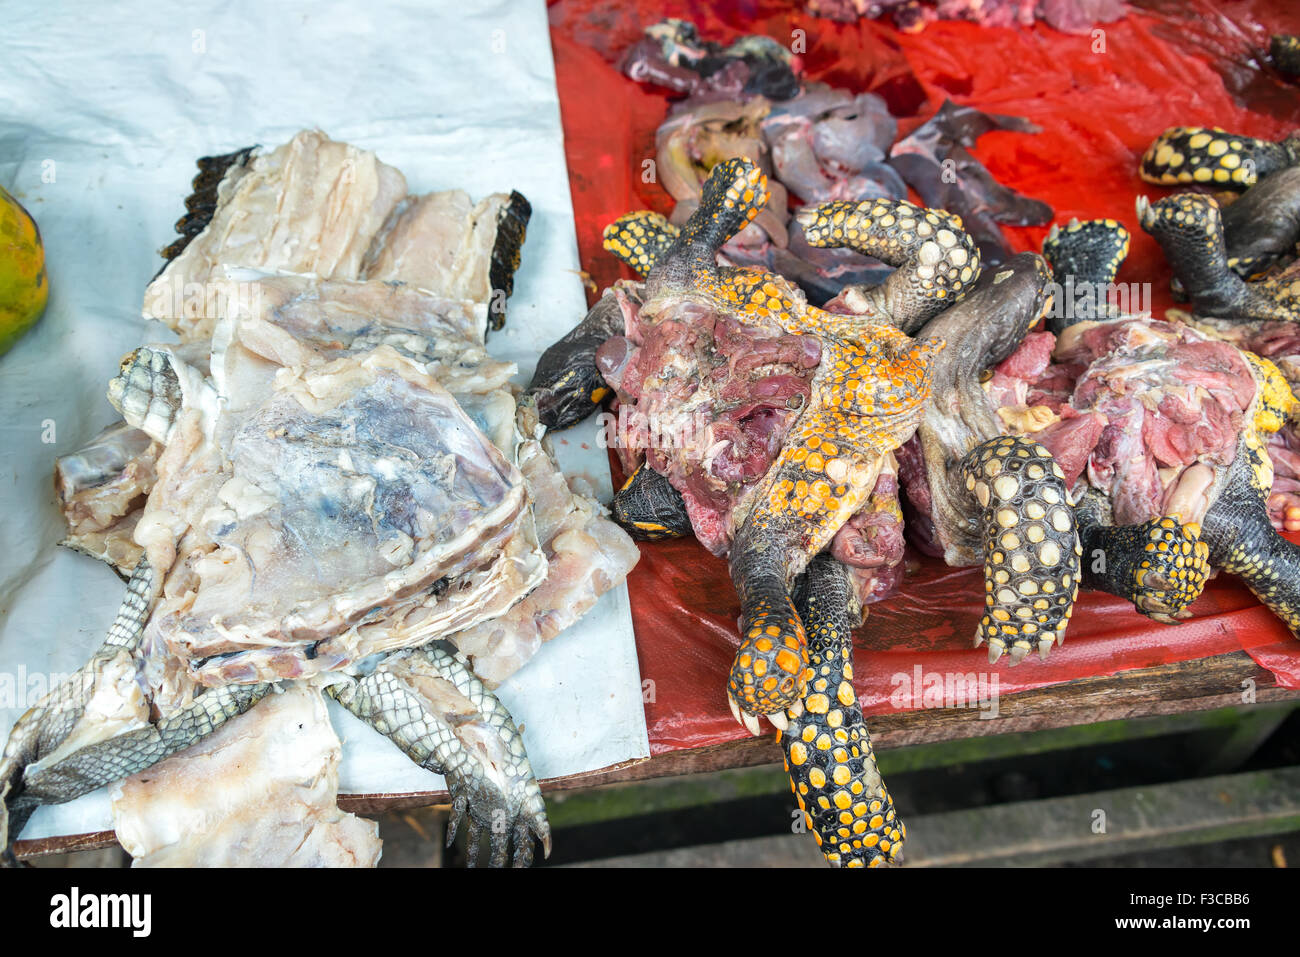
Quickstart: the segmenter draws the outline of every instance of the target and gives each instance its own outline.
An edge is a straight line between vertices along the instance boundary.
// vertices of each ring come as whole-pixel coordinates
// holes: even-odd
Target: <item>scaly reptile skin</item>
[[[1294,134],[1280,143],[1232,134],[1216,127],[1174,127],[1165,131],[1151,144],[1141,159],[1140,174],[1145,181],[1161,185],[1211,185],[1240,191],[1251,187],[1259,180],[1300,162],[1300,136]]]
[[[549,855],[551,837],[540,789],[534,777],[518,731],[507,710],[462,661],[439,647],[427,646],[411,653],[472,706],[474,721],[500,742],[498,750],[505,764],[491,764],[496,781],[489,781],[482,759],[471,752],[472,744],[462,738],[467,715],[460,711],[441,712],[408,684],[414,674],[409,657],[398,654],[385,659],[376,670],[352,682],[331,685],[328,692],[351,712],[391,740],[417,765],[445,776],[453,797],[453,813],[447,832],[448,847],[454,841],[459,822],[468,814],[467,843],[470,867],[476,862],[480,834],[485,828],[489,834],[491,866],[505,866],[513,835],[515,848],[513,865],[522,868],[531,863],[533,852],[531,832],[542,840],[545,853]]]
[[[1013,666],[1035,649],[1044,658],[1064,636],[1079,583],[1079,548],[1071,503],[1062,472],[1045,449],[1033,441],[1003,433],[1005,425],[995,413],[981,384],[982,374],[1010,355],[1052,303],[1050,269],[1041,256],[1022,252],[984,274],[961,302],[924,326],[923,334],[943,337],[950,345],[936,362],[933,397],[917,430],[931,497],[931,517],[947,563],[956,566],[983,564],[986,590],[985,611],[975,629],[975,646],[987,642],[990,663],[1008,653]]]
[[[180,237],[160,252],[165,264],[179,256],[194,238],[208,226],[218,204],[218,186],[229,171],[244,166],[257,146],[252,146],[226,154],[199,158],[196,162],[200,172],[192,180],[192,192],[185,202],[187,213],[174,226]]]
[[[1042,245],[1042,254],[1056,277],[1071,276],[1076,283],[1112,284],[1129,251],[1131,238],[1129,231],[1114,219],[1081,220],[1073,219],[1063,227],[1054,224]]]
[[[165,442],[182,403],[182,388],[169,354],[146,346],[139,348],[122,359],[118,375],[111,380],[108,389],[108,399],[129,423],[141,429],[158,441]]]
[[[886,459],[917,425],[941,339],[915,342],[905,335],[958,301],[980,274],[978,251],[956,217],[901,202],[831,203],[800,215],[811,244],[853,247],[899,267],[883,286],[863,292],[861,315],[840,315],[813,308],[784,279],[764,272],[716,267],[717,248],[751,219],[767,198],[762,174],[745,161],[729,161],[716,167],[697,215],[680,232],[651,212],[627,214],[605,229],[605,248],[647,277],[642,312],[652,312],[657,296],[681,294],[749,324],[774,319],[785,331],[818,337],[823,358],[813,383],[813,396],[754,495],[752,510],[732,542],[731,567],[746,623],[729,682],[729,700],[738,719],[757,734],[756,714],[769,713],[777,726],[797,799],[830,864],[859,867],[897,860],[904,833],[876,766],[867,730],[852,687],[850,633],[862,616],[846,570],[823,549],[845,519],[863,509],[898,509],[893,495],[874,498],[875,481]],[[663,476],[642,467],[614,499],[614,510],[625,527],[642,525],[645,538],[673,534],[687,518],[681,498]],[[566,340],[586,342],[614,324],[594,310]],[[563,341],[547,352],[551,370],[560,369],[566,352]],[[551,391],[558,376],[552,370],[531,388]],[[584,348],[567,356],[593,366]],[[1067,570],[1078,557],[1071,550],[1062,556]],[[1019,444],[1004,450],[1019,465]],[[582,372],[572,379],[584,388],[591,377]]]
[[[391,738],[419,764],[446,775],[456,810],[447,840],[454,839],[457,820],[469,813],[469,863],[475,862],[481,827],[489,828],[492,865],[505,863],[512,833],[515,840],[514,864],[524,866],[533,858],[530,830],[538,835],[549,855],[550,835],[543,802],[518,731],[505,708],[465,666],[441,649],[424,648],[389,656],[356,683],[330,685],[329,692],[354,713]],[[141,559],[129,584],[127,593],[103,646],[81,670],[20,719],[12,731],[0,762],[0,839],[6,863],[15,863],[9,844],[38,805],[64,802],[144,769],[206,737],[231,718],[248,710],[274,687],[270,684],[230,684],[208,689],[191,706],[141,728],[80,749],[57,764],[34,773],[27,769],[57,748],[78,723],[102,675],[117,681],[138,673],[140,665],[134,654],[161,587],[146,557]],[[110,383],[109,398],[130,424],[164,442],[181,408],[181,382],[168,352],[142,347],[123,359],[118,376]],[[454,689],[467,706],[444,716],[401,678],[414,656]],[[475,741],[457,738],[473,725],[501,742],[492,754]]]
[[[1243,434],[1223,489],[1205,517],[1203,535],[1209,546],[1210,561],[1216,566],[1240,577],[1261,602],[1283,621],[1294,635],[1300,637],[1300,548],[1278,534],[1269,522],[1266,503],[1272,482],[1272,469],[1258,428],[1250,428]]]
[[[786,332],[816,336],[822,344],[822,361],[814,380],[812,401],[791,429],[775,463],[754,492],[754,505],[731,545],[731,571],[743,606],[742,639],[729,680],[729,693],[748,714],[775,714],[796,698],[805,679],[803,629],[790,601],[789,582],[865,502],[884,458],[913,432],[928,390],[929,370],[943,343],[935,338],[914,343],[907,334],[959,299],[979,274],[979,252],[957,217],[901,201],[834,202],[801,211],[799,218],[810,245],[849,247],[898,267],[884,284],[865,293],[859,315],[844,315],[813,308],[783,278],[757,270],[718,268],[714,258],[719,247],[757,214],[767,200],[765,177],[745,160],[730,160],[715,167],[698,214],[679,232],[655,213],[624,215],[606,230],[605,248],[647,276],[647,304],[663,293],[683,292],[746,324],[775,320]]]
[[[1273,484],[1274,470],[1267,451],[1268,437],[1283,427],[1300,409],[1300,403],[1280,370],[1271,360],[1249,352],[1242,353],[1258,386],[1249,426],[1242,430],[1237,452],[1220,496],[1206,514],[1204,536],[1210,548],[1210,561],[1241,577],[1261,601],[1278,615],[1300,637],[1300,549],[1276,532],[1266,518],[1266,503]],[[1258,525],[1263,512],[1266,528]]]
[[[84,667],[48,693],[44,699],[20,718],[10,735],[0,760],[0,862],[16,865],[10,845],[37,806],[65,802],[144,769],[202,739],[231,718],[249,709],[271,689],[268,684],[233,686],[205,691],[191,706],[143,727],[81,748],[51,766],[31,772],[30,767],[55,751],[74,730],[99,685],[136,680],[142,664],[135,653],[161,584],[146,558],[141,559],[129,583],[127,593],[103,644]]]
[[[852,683],[852,630],[862,619],[846,569],[825,552],[814,559],[795,589],[795,603],[807,630],[810,661],[815,676],[805,692],[802,711],[788,712],[789,727],[777,734],[796,802],[829,864],[839,867],[875,866],[898,861],[907,830],[898,817],[875,760],[870,738]]]
[[[816,336],[822,343],[822,361],[814,378],[810,402],[787,436],[776,461],[754,491],[754,505],[732,542],[730,570],[742,603],[742,641],[728,682],[729,692],[749,714],[770,714],[784,709],[801,695],[808,676],[804,630],[789,597],[789,583],[867,500],[884,457],[912,434],[929,391],[929,367],[944,344],[935,340],[915,342],[894,326],[936,313],[955,297],[978,268],[973,242],[948,218],[905,203],[830,204],[800,213],[810,244],[846,245],[900,266],[873,298],[880,311],[871,317],[837,315],[808,305],[801,294],[780,276],[755,270],[721,269],[714,262],[717,249],[758,213],[767,200],[766,177],[748,161],[730,159],[714,168],[699,210],[647,278],[648,300],[666,292],[687,291],[744,323],[775,320],[786,332]]]
[[[625,323],[616,295],[607,291],[579,325],[545,350],[540,357],[528,390],[536,404],[539,419],[548,429],[559,430],[573,426],[598,409],[611,391],[596,365],[596,352],[600,345],[612,337],[624,333]]]
[[[1200,595],[1214,566],[1240,576],[1257,596],[1296,633],[1300,633],[1300,549],[1276,534],[1268,520],[1266,506],[1273,475],[1266,449],[1267,436],[1279,430],[1298,405],[1279,369],[1269,360],[1244,351],[1240,354],[1250,368],[1257,387],[1249,418],[1244,424],[1233,461],[1217,482],[1218,491],[1202,522],[1184,522],[1179,515],[1159,516],[1144,524],[1112,526],[1107,498],[1093,489],[1082,494],[1075,510],[1084,549],[1084,584],[1131,600],[1138,611],[1155,620],[1171,624],[1190,615],[1186,607]],[[1152,216],[1185,230],[1186,250],[1199,245],[1222,248],[1221,233],[1204,215],[1218,210],[1212,199],[1194,194],[1179,194],[1151,208]],[[1098,267],[1080,249],[1068,260],[1083,262],[1085,269]],[[1236,277],[1221,263],[1220,273]],[[1163,244],[1170,236],[1156,231]]]
[[[1274,66],[1278,71],[1291,78],[1300,78],[1300,36],[1285,34],[1270,36],[1269,55]]]
[[[981,444],[963,460],[961,470],[966,486],[983,508],[986,613],[980,620],[975,645],[988,641],[991,663],[1007,650],[1014,665],[1035,649],[1045,660],[1054,642],[1062,644],[1080,583],[1080,549],[1072,507],[1060,468],[1042,445],[1019,436],[1003,436]]]
[[[1211,573],[1208,544],[1201,539],[1201,527],[1195,522],[1183,523],[1177,516],[1162,516],[1138,525],[1112,525],[1108,520],[1110,508],[1099,491],[1089,490],[1082,495],[1076,507],[1084,558],[1083,580],[1087,587],[1119,596],[1132,602],[1136,610],[1158,622],[1172,624],[1191,615],[1187,607],[1200,596]]]
[[[690,519],[681,495],[664,476],[643,463],[616,493],[611,503],[611,512],[615,521],[636,540],[651,541],[684,537],[692,533]]]
[[[877,293],[874,316],[844,316],[815,309],[782,277],[758,270],[717,267],[717,250],[757,215],[768,199],[766,176],[746,159],[719,162],[706,183],[700,207],[680,231],[652,212],[625,214],[605,229],[605,248],[646,276],[643,313],[652,314],[658,298],[683,295],[746,325],[774,321],[787,333],[817,336],[822,345],[822,362],[814,379],[812,399],[791,430],[776,461],[754,491],[754,504],[731,547],[731,572],[742,602],[742,640],[728,681],[729,695],[750,715],[777,714],[798,699],[809,676],[804,629],[790,599],[789,583],[866,501],[885,456],[911,435],[928,392],[928,369],[942,342],[915,342],[897,328],[929,317],[956,299],[978,269],[978,253],[954,217],[902,203],[830,204],[804,213],[810,243],[853,246],[900,267]],[[553,386],[554,374],[531,388]],[[653,515],[633,516],[659,526]]]
[[[1144,196],[1137,199],[1137,212],[1143,228],[1157,240],[1198,315],[1236,319],[1300,321],[1300,278],[1246,282],[1229,265],[1221,213],[1217,200],[1204,194],[1184,193],[1166,197],[1152,206]]]
[[[1200,526],[1193,522],[1184,523],[1179,516],[1161,516],[1139,525],[1113,526],[1109,501],[1099,492],[1087,489],[1074,504],[1082,551],[1081,576],[1084,586],[1131,600],[1136,610],[1161,623],[1171,624],[1191,615],[1185,608],[1200,596],[1211,573],[1207,546],[1200,538]],[[1112,283],[1128,253],[1129,231],[1113,220],[1095,220],[1082,223],[1073,220],[1065,229],[1053,228],[1042,249],[1059,284]],[[1103,320],[1124,318],[1113,306],[1106,314],[1094,317]],[[1058,332],[1074,323],[1067,321],[1052,330]]]

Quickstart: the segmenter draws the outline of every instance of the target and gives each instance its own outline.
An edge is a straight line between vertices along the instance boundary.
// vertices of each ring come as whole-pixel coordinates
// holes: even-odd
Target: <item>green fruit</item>
[[[4,188],[0,186],[0,356],[4,355],[41,316],[48,302],[49,286],[45,266],[44,250],[39,231],[32,217]]]

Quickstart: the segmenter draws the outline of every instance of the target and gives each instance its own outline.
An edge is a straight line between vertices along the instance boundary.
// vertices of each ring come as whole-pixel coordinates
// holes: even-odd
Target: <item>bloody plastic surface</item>
[[[1026,116],[1044,129],[1041,134],[987,133],[972,151],[1000,182],[1053,205],[1056,219],[1112,217],[1127,223],[1135,239],[1119,282],[1149,282],[1157,315],[1169,306],[1169,271],[1157,246],[1136,225],[1133,200],[1141,193],[1156,198],[1171,192],[1138,179],[1138,158],[1153,138],[1170,125],[1217,125],[1242,134],[1275,139],[1300,126],[1300,88],[1250,64],[1250,48],[1265,48],[1270,32],[1300,32],[1300,12],[1290,0],[1148,4],[1096,36],[1067,36],[1040,25],[1027,31],[942,21],[913,36],[879,23],[837,24],[772,1],[710,4],[656,0],[559,0],[549,8],[582,263],[600,289],[627,272],[600,248],[601,229],[618,214],[640,207],[670,212],[671,200],[660,186],[642,181],[643,161],[654,156],[653,132],[666,115],[668,95],[623,78],[614,62],[645,25],[671,15],[695,21],[704,36],[725,42],[743,33],[764,33],[788,44],[803,29],[805,70],[811,79],[886,96],[904,135],[933,113],[945,98],[988,111]],[[1042,663],[1035,655],[1016,667],[987,664],[984,651],[970,647],[983,601],[982,573],[924,558],[907,576],[900,596],[874,605],[856,638],[855,685],[869,714],[892,711],[918,664],[925,674],[996,673],[1001,695],[1065,681],[1245,649],[1285,687],[1300,687],[1300,643],[1233,578],[1216,579],[1192,608],[1195,618],[1173,627],[1154,624],[1117,598],[1092,592],[1081,593],[1064,645]],[[725,702],[725,680],[736,648],[738,604],[724,564],[691,540],[646,544],[629,583],[642,674],[655,694],[646,707],[652,753],[744,738]],[[1046,228],[1007,228],[1014,250],[1038,250]]]

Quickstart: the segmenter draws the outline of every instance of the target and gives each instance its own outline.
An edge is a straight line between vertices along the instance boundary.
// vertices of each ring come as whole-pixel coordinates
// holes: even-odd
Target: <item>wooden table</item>
[[[972,709],[924,709],[870,717],[872,738],[878,751],[936,742],[1074,726],[1119,719],[1201,712],[1254,702],[1300,701],[1300,691],[1277,687],[1272,675],[1242,651],[1208,658],[1124,672],[1113,676],[1086,678],[1044,688],[1001,696],[997,719],[983,719]],[[668,752],[640,762],[542,782],[543,791],[550,792],[780,762],[782,755],[772,736],[743,738],[714,746]],[[339,808],[364,815],[449,803],[447,791],[395,794],[339,795]],[[16,843],[16,854],[25,858],[106,847],[116,842],[112,830]]]

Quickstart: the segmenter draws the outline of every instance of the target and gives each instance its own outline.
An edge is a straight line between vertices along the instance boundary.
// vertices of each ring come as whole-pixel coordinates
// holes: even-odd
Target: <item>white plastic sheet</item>
[[[55,546],[64,533],[50,481],[54,458],[76,449],[117,416],[103,394],[121,356],[145,341],[171,338],[162,327],[139,318],[143,289],[160,264],[156,250],[170,240],[199,157],[255,144],[275,146],[306,126],[371,150],[403,171],[413,192],[460,187],[475,195],[518,188],[534,209],[506,329],[489,340],[493,354],[519,362],[525,381],[541,349],[566,331],[585,312],[544,1],[506,0],[497,3],[291,2],[201,0],[182,3],[15,2],[7,3],[0,43],[0,181],[30,210],[44,234],[52,292],[48,311],[36,329],[0,360],[0,732],[5,733],[55,674],[74,672],[100,643],[124,591],[108,567]],[[649,755],[626,589],[605,596],[587,618],[551,642],[499,692],[520,724],[537,776],[547,778],[580,773]],[[399,793],[442,789],[442,779],[414,767],[393,745],[331,703],[331,714],[344,746],[342,793]],[[21,836],[27,839],[108,829],[112,825],[104,790],[68,804],[39,810]],[[592,426],[555,438],[565,471],[586,476],[606,501],[610,493],[606,458]]]

